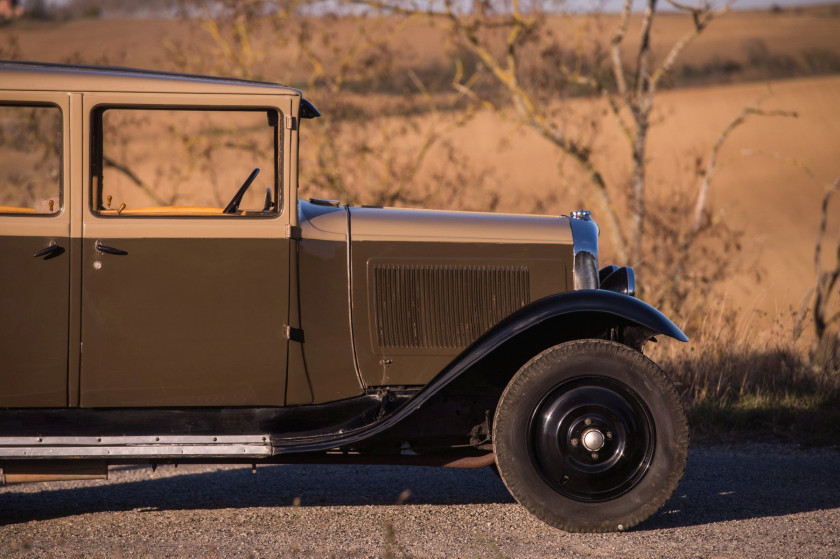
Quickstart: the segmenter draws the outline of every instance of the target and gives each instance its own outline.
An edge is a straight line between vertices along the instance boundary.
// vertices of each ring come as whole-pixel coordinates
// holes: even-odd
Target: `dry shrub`
[[[768,329],[760,327],[768,320],[760,312],[746,313],[730,307],[727,300],[721,299],[712,304],[706,303],[685,311],[696,318],[693,327],[686,329],[691,343],[680,344],[669,341],[648,348],[649,355],[660,364],[674,381],[688,409],[693,432],[701,439],[728,440],[749,431],[751,439],[757,436],[806,444],[833,444],[840,429],[840,370],[813,366],[809,358],[810,340],[805,336],[794,336],[796,319],[793,313],[776,316]]]
[[[636,266],[641,296],[648,302],[687,327],[694,327],[703,316],[695,315],[692,310],[714,302],[714,296],[722,285],[738,275],[750,272],[760,275],[742,250],[743,231],[729,223],[722,212],[704,211],[700,227],[695,230],[686,216],[692,213],[695,203],[694,194],[686,189],[675,189],[651,199],[647,234],[643,260]]]
[[[830,264],[825,267],[823,252],[826,241],[826,229],[831,216],[836,215],[830,212],[832,199],[840,188],[840,177],[832,185],[827,187],[821,206],[819,232],[814,251],[815,277],[815,286],[812,293],[813,299],[812,313],[815,339],[810,354],[811,362],[817,367],[840,370],[840,236],[836,239],[836,247],[828,246],[828,250],[834,250],[833,259],[829,257]]]
[[[740,233],[727,229],[721,215],[706,214],[690,254],[676,254],[675,247],[686,230],[685,205],[678,193],[666,199],[652,224],[661,239],[650,247],[655,260],[648,267],[652,277],[650,294],[667,289],[674,268],[682,257],[700,262],[691,267],[681,282],[671,282],[672,291],[661,297],[661,303],[672,312],[691,339],[689,344],[666,343],[654,345],[648,352],[668,371],[678,387],[688,409],[693,432],[702,439],[742,439],[746,430],[751,438],[764,436],[804,444],[835,444],[840,430],[840,365],[836,322],[840,322],[840,314],[836,308],[840,303],[840,238],[836,269],[817,266],[817,285],[812,296],[805,298],[805,312],[781,314],[769,318],[759,311],[748,312],[732,306],[717,288],[732,274],[749,271],[760,275],[752,262],[742,260]],[[821,231],[815,257],[817,263],[821,263],[820,253],[832,190],[828,190],[822,209]]]
[[[443,101],[432,95],[418,75],[402,63],[414,53],[393,51],[394,41],[409,23],[409,19],[381,17],[374,9],[356,13],[344,2],[319,7],[318,17],[306,16],[309,4],[300,0],[281,2],[271,0],[225,1],[212,6],[198,0],[190,2],[183,14],[203,43],[210,42],[211,57],[196,56],[191,41],[171,44],[172,63],[180,70],[289,83],[302,74],[307,80],[301,86],[325,117],[302,123],[300,179],[300,196],[336,198],[344,202],[391,206],[427,206],[451,209],[494,209],[496,203],[487,172],[473,164],[464,150],[445,140],[447,132],[467,121],[469,114],[448,115],[453,99]],[[397,104],[375,91],[393,88],[402,83]]]
[[[12,33],[5,33],[5,37],[1,43],[0,41],[0,59],[7,60],[19,60],[23,58],[19,40],[16,34]]]
[[[428,153],[418,153],[417,144],[422,148],[432,142],[427,135],[424,139],[424,124],[420,118],[406,118],[401,124],[382,117],[361,126],[329,120],[304,124],[316,128],[314,135],[301,139],[301,196],[336,198],[345,202],[384,206],[409,206],[445,209],[493,211],[498,205],[498,196],[492,187],[496,184],[488,171],[475,165],[464,152],[446,139],[435,139]],[[425,133],[433,136],[436,131],[432,130]]]

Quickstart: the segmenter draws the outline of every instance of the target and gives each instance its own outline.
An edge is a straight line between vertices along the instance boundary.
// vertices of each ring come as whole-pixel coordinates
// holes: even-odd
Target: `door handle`
[[[37,258],[46,257],[45,259],[49,259],[57,256],[63,253],[64,249],[57,244],[55,240],[51,240],[48,246],[36,252],[33,256]]]
[[[107,246],[102,244],[100,240],[95,241],[95,249],[101,253],[106,254],[104,253],[115,255],[125,255],[129,254],[125,251],[120,249]]]

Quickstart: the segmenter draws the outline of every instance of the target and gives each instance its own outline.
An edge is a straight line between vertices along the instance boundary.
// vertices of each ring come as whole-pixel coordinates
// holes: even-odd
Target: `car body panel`
[[[47,407],[66,406],[67,400],[69,281],[69,235],[17,236],[4,236],[0,224],[0,306],[3,310],[0,325],[0,353],[2,360],[0,407]],[[48,246],[53,241],[66,252],[50,259],[34,258],[34,253]]]
[[[349,240],[346,208],[313,204],[302,200],[298,205],[300,232],[296,244],[297,260],[293,259],[293,273],[292,284],[298,286],[291,291],[299,295],[292,298],[291,306],[294,310],[291,319],[302,330],[305,342],[290,345],[287,405],[316,404],[360,396],[365,392],[356,367],[350,318],[348,245]]]
[[[279,93],[300,96],[299,90],[276,84],[239,79],[190,75],[132,68],[52,64],[39,62],[4,63],[2,89],[29,91],[63,91],[86,92],[168,93],[172,92],[221,96],[242,94],[257,95],[275,95]]]
[[[567,218],[558,217],[350,207],[350,215],[354,334],[360,371],[367,386],[405,385],[424,385],[442,370],[458,353],[501,319],[534,300],[568,289],[571,270],[571,233]]]
[[[289,239],[227,239],[109,238],[102,235],[102,242],[126,252],[125,256],[99,253],[92,237],[83,242],[81,407],[283,405],[285,401],[285,366],[287,341],[284,329],[288,315]]]
[[[66,93],[17,91],[0,85],[0,105],[30,105],[58,108],[61,122],[60,168],[55,170],[60,190],[54,214],[41,213],[43,208],[0,208],[0,307],[2,311],[0,327],[0,387],[0,407],[27,407],[66,406],[68,399],[68,345],[69,329],[70,263],[73,252],[70,243],[70,213],[66,206],[71,184],[70,100]],[[48,257],[33,257],[36,252],[47,248],[53,243],[60,251]],[[0,190],[11,185],[0,184]]]
[[[100,205],[99,180],[91,166],[94,156],[95,112],[105,107],[131,107],[136,109],[209,107],[274,108],[283,116],[291,111],[290,99],[279,94],[254,96],[227,94],[223,102],[190,92],[148,95],[120,91],[82,94],[86,141],[83,153],[84,185],[82,201],[82,255],[80,406],[87,407],[214,406],[281,405],[285,403],[290,243],[286,232],[289,210],[283,206],[275,216],[145,216],[92,211]],[[281,187],[289,182],[284,163],[289,150],[282,134],[277,172]],[[120,255],[102,253],[99,244],[126,252]],[[116,89],[125,80],[114,80]]]
[[[572,244],[572,234],[568,217],[532,215],[394,208],[350,207],[353,242],[405,241],[410,242],[513,244]]]
[[[0,402],[0,460],[22,459],[30,444],[45,459],[60,445],[65,456],[78,435],[93,458],[111,450],[128,461],[155,460],[199,437],[243,435],[225,449],[211,443],[193,458],[216,459],[255,444],[258,456],[324,452],[400,452],[424,423],[423,435],[460,438],[453,448],[486,451],[488,418],[505,383],[522,363],[493,370],[487,363],[532,333],[543,349],[576,335],[621,337],[624,328],[632,331],[634,345],[660,333],[685,341],[685,335],[657,310],[629,296],[600,289],[575,291],[575,254],[586,251],[594,257],[587,265],[597,265],[597,225],[570,222],[579,218],[344,206],[331,201],[298,201],[298,128],[303,102],[299,91],[273,84],[132,70],[0,62],[0,102],[52,103],[62,108],[64,138],[61,209],[49,217],[11,209],[0,217],[0,302],[5,310],[0,328],[3,391]],[[276,154],[281,209],[271,215],[220,216],[194,207],[187,215],[150,215],[171,210],[103,211],[96,170],[96,111],[101,108],[276,109],[280,118],[280,150]],[[54,240],[65,251],[48,260],[31,257]],[[632,270],[614,278],[615,289],[631,292]],[[166,453],[155,455],[156,436],[165,437]],[[107,254],[102,246],[118,249],[122,254]]]
[[[531,244],[523,243],[504,245],[487,243],[401,242],[367,242],[352,243],[354,332],[360,368],[367,385],[424,385],[444,368],[463,349],[501,319],[534,300],[567,289],[570,249],[568,245]]]

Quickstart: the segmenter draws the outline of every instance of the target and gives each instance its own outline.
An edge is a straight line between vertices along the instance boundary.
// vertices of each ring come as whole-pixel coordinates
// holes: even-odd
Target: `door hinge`
[[[286,116],[285,119],[285,128],[289,130],[297,130],[297,118],[293,116]]]
[[[287,224],[286,227],[286,234],[287,238],[295,240],[302,240],[302,232],[301,227]]]
[[[288,340],[295,342],[301,343],[305,343],[304,332],[302,329],[297,328],[287,325],[285,328],[285,334]]]

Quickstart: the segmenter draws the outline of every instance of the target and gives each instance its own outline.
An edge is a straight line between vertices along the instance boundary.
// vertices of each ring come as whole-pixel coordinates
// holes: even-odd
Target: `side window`
[[[94,111],[94,139],[92,165],[94,212],[109,216],[256,216],[274,215],[280,211],[280,117],[275,109],[239,109],[229,110],[136,108],[106,107]]]
[[[0,214],[28,215],[35,214],[47,215],[59,213],[61,207],[62,183],[62,117],[60,109],[54,106],[35,106],[0,104]]]

